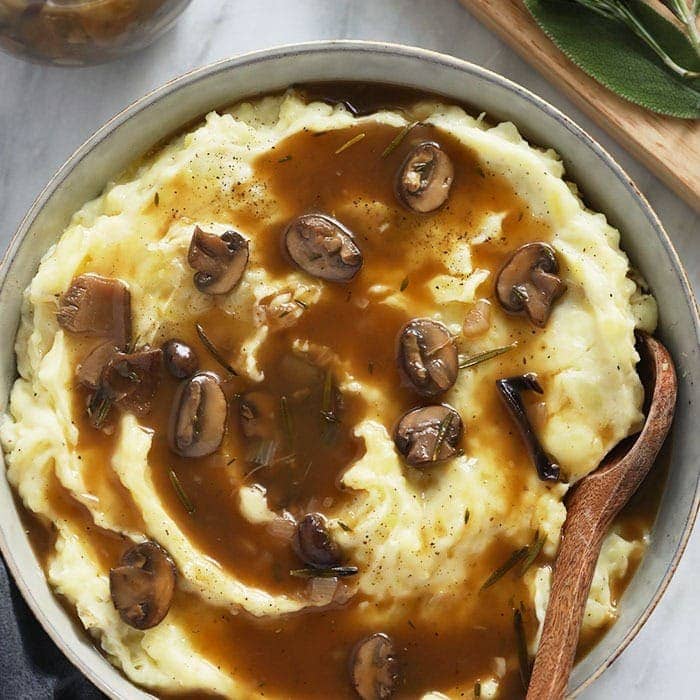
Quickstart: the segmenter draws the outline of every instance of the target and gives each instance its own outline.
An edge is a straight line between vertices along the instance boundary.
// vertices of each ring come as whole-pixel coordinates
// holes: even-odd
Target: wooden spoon
[[[673,417],[677,392],[677,380],[673,362],[666,348],[648,334],[640,333],[638,337],[642,358],[649,366],[651,377],[645,384],[649,409],[643,429],[627,450],[615,448],[596,470],[581,480],[573,490],[567,505],[567,516],[562,532],[562,538],[553,573],[551,590],[542,633],[527,694],[527,700],[559,700],[564,697],[576,651],[582,619],[595,568],[604,538],[613,520],[647,475],[668,433]]]

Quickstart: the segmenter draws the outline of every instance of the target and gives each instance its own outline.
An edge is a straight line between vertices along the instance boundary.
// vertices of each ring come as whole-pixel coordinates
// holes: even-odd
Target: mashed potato
[[[344,107],[305,102],[292,92],[209,114],[204,123],[143,160],[76,213],[57,243],[47,252],[26,294],[16,346],[19,374],[1,432],[9,478],[27,508],[54,523],[57,537],[46,572],[52,586],[74,606],[80,619],[113,663],[138,684],[160,691],[206,690],[237,698],[256,695],[257,690],[195,646],[176,604],[163,624],[142,632],[123,623],[110,601],[108,572],[74,522],[59,512],[49,494],[55,480],[88,511],[95,524],[137,542],[152,538],[169,552],[178,567],[178,589],[212,607],[259,617],[284,615],[322,602],[246,584],[189,537],[156,493],[149,458],[154,434],[130,414],[121,417],[109,468],[136,507],[141,521],[124,516],[121,495],[91,476],[92,461],[82,448],[72,406],[74,366],[66,333],[56,325],[56,301],[77,274],[88,271],[124,280],[131,292],[134,333],[141,343],[157,343],[167,329],[177,328],[217,306],[226,314],[256,316],[231,363],[251,382],[265,381],[258,355],[273,332],[259,315],[265,300],[290,294],[305,299],[296,316],[308,313],[327,294],[323,283],[293,268],[273,275],[259,263],[256,232],[247,213],[253,206],[258,223],[277,225],[282,216],[265,183],[255,178],[254,160],[302,131],[327,133],[351,127],[358,122]],[[635,368],[634,328],[655,329],[654,300],[638,292],[614,227],[582,205],[555,152],[531,148],[509,122],[491,128],[456,107],[427,102],[415,108],[416,117],[440,129],[477,154],[484,170],[503,179],[549,232],[568,287],[545,328],[527,347],[527,369],[545,377],[546,393],[535,422],[542,443],[564,469],[568,483],[543,484],[523,452],[506,451],[494,430],[477,427],[490,419],[482,388],[493,383],[495,366],[485,363],[461,374],[447,399],[461,414],[467,430],[466,452],[444,464],[435,478],[403,465],[385,421],[396,412],[379,384],[340,357],[334,361],[341,391],[364,399],[364,413],[353,429],[365,451],[341,476],[350,498],[327,509],[335,539],[360,571],[355,587],[364,620],[380,625],[400,617],[406,604],[421,601],[416,616],[426,622],[443,620],[447,610],[455,626],[480,620],[479,590],[490,570],[484,559],[496,540],[522,546],[536,532],[545,537],[544,555],[555,555],[566,512],[562,500],[571,484],[591,471],[612,446],[641,427],[642,388]],[[458,335],[466,316],[494,285],[493,271],[479,266],[479,248],[501,237],[505,211],[478,211],[466,234],[452,239],[446,265],[429,283],[429,295],[413,301],[390,281],[375,280],[365,302],[411,315],[437,318]],[[235,226],[250,240],[250,264],[239,287],[218,299],[195,290],[186,254],[195,223],[217,233]],[[616,616],[610,585],[624,576],[631,554],[645,546],[612,533],[606,540],[589,600],[584,628],[602,628]],[[263,489],[238,482],[233,465],[232,484],[238,484],[241,513],[250,523],[268,524],[278,518]],[[531,567],[524,577],[529,600],[541,624],[548,599],[550,567]],[[487,331],[469,344],[473,353],[512,342],[509,316],[493,314]],[[348,202],[333,213],[340,220],[360,204],[377,230],[390,230],[395,219],[387,202]],[[501,662],[495,657],[481,676],[483,697],[498,697]],[[401,112],[383,111],[358,121],[400,127],[411,119]],[[435,688],[432,697],[458,697],[459,685]],[[311,354],[308,338],[299,337],[297,352]],[[514,498],[512,483],[517,471],[519,490]]]

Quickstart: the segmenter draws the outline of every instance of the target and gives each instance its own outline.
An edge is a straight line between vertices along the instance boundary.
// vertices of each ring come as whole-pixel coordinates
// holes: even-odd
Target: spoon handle
[[[552,577],[552,585],[545,623],[547,630],[543,633],[528,689],[527,700],[558,700],[564,696],[575,657],[580,628],[596,564],[601,548],[605,530],[600,527],[598,517],[589,519],[579,518],[567,521],[563,529],[560,547]]]

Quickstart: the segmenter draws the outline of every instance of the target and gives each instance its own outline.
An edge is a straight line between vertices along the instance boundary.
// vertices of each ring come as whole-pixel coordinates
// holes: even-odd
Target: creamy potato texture
[[[535,651],[548,596],[551,567],[566,514],[563,498],[572,484],[592,470],[615,444],[641,427],[643,391],[636,371],[635,328],[654,331],[656,303],[637,289],[614,227],[582,204],[556,153],[530,147],[509,122],[494,127],[456,107],[425,100],[407,111],[383,110],[357,118],[344,107],[306,101],[291,91],[208,115],[203,123],[142,160],[79,211],[44,258],[27,292],[16,346],[19,375],[1,431],[9,478],[27,508],[53,527],[56,536],[45,558],[48,581],[69,603],[110,660],[133,681],[156,692],[208,691],[230,697],[314,697],[316,693],[261,680],[242,662],[217,649],[216,619],[265,628],[270,635],[296,617],[319,615],[327,604],[346,606],[341,628],[361,632],[416,628],[457,640],[465,629],[476,646],[495,609],[509,611],[508,598],[516,595],[529,610],[529,651]],[[158,447],[158,425],[125,412],[115,422],[113,434],[96,438],[78,415],[84,407],[75,389],[75,366],[88,346],[56,323],[57,297],[84,271],[121,279],[131,291],[134,338],[156,347],[169,337],[194,338],[193,323],[200,322],[221,340],[234,325],[226,355],[247,389],[265,387],[271,365],[268,347],[285,343],[289,355],[332,372],[339,391],[353,407],[348,439],[359,446],[338,472],[342,490],[304,494],[304,502],[279,503],[266,471],[251,475],[233,399],[224,442],[217,460],[182,472],[190,498],[198,505],[198,485],[214,477],[228,508],[246,527],[258,573],[219,556],[224,546],[203,535],[206,507],[187,515],[168,488],[169,458]],[[507,354],[461,371],[454,387],[441,399],[458,409],[464,423],[463,454],[423,470],[406,466],[392,439],[392,427],[401,412],[391,386],[401,381],[394,365],[382,359],[394,353],[396,328],[388,324],[382,350],[373,361],[374,339],[364,339],[361,323],[373,315],[399,324],[419,315],[441,320],[455,336],[464,356],[517,342]],[[357,159],[395,169],[398,153],[382,157],[382,148],[412,120],[465,153],[477,198],[459,195],[435,216],[408,213],[386,190],[374,195],[350,175]],[[350,226],[366,261],[349,295],[287,263],[268,264],[278,237],[301,199],[284,200],[287,172],[296,172],[298,189],[308,188],[307,173],[327,164],[328,198],[309,201]],[[170,553],[178,570],[176,598],[164,622],[144,632],[122,622],[109,597],[109,567],[115,566],[106,544],[156,540]],[[502,312],[493,296],[494,278],[504,256],[536,232],[554,247],[567,288],[543,330]],[[256,548],[255,532],[274,533],[312,509],[326,514],[333,538],[360,573],[333,586],[318,580],[287,582],[287,572],[272,574],[276,557]],[[213,297],[196,290],[186,255],[195,224],[217,235],[234,228],[250,241],[250,260],[240,284],[229,294]],[[529,415],[545,448],[562,467],[563,482],[541,482],[495,391],[495,379],[528,371],[538,374],[545,393],[528,402]],[[408,681],[407,696],[456,697],[479,681],[484,697],[509,696],[508,675],[518,674],[514,647],[506,654],[495,640],[456,677]],[[644,537],[629,540],[618,530],[607,537],[587,606],[584,635],[606,627],[616,616],[615,586],[644,548]],[[480,587],[511,551],[545,537],[542,555],[521,577],[512,572],[483,592]],[[211,644],[192,634],[194,613],[207,622]],[[378,264],[372,253],[383,246],[402,251]],[[481,330],[462,324],[478,310],[487,318]],[[327,151],[327,161],[305,156],[299,144]],[[199,344],[199,359],[211,370],[222,371]],[[348,649],[340,646],[331,658],[343,670]],[[86,535],[85,524],[93,523],[101,535]],[[467,177],[456,165],[455,188]],[[418,401],[402,393],[407,408]],[[340,147],[364,132],[355,145]]]

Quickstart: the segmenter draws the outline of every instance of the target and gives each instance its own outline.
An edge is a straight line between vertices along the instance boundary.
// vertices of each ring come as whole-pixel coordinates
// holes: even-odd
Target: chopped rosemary
[[[482,591],[488,588],[498,581],[499,579],[526,557],[529,548],[525,546],[513,552],[507,560],[491,574],[481,587]]]
[[[91,423],[95,428],[99,429],[103,426],[111,408],[112,402],[102,390],[98,390],[92,396],[87,408],[88,415]]]
[[[474,685],[474,689],[473,691],[474,697],[480,697],[481,695],[481,685],[480,681],[476,681]]]
[[[506,346],[498,347],[488,351],[469,357],[460,356],[459,361],[459,368],[464,369],[472,367],[501,355],[511,350],[517,346],[516,341]]]
[[[524,690],[527,690],[529,685],[531,669],[530,668],[530,660],[527,645],[522,613],[520,609],[515,609],[513,618],[517,646],[520,676]]]
[[[465,510],[464,519],[464,523],[467,524],[469,520],[470,516],[470,512],[468,508]]]
[[[208,337],[203,328],[198,322],[195,325],[197,333],[202,343],[215,360],[228,372],[237,377],[237,373],[233,368],[224,358],[220,352]]]
[[[419,124],[417,120],[404,126],[401,130],[392,140],[384,150],[381,155],[381,158],[386,158],[394,151],[413,128]]]
[[[169,478],[174,489],[180,501],[188,514],[192,515],[195,511],[194,506],[185,492],[176,473],[172,469],[169,472]]]
[[[402,281],[400,285],[400,291],[402,292],[406,290],[406,289],[409,285],[409,278],[405,277]]]
[[[327,414],[332,413],[332,402],[333,380],[331,371],[327,368],[324,380],[321,415],[324,416]]]
[[[263,439],[258,444],[255,451],[252,456],[248,461],[261,466],[270,466],[277,447],[275,440]]]
[[[347,149],[360,141],[365,138],[366,134],[363,132],[358,134],[345,143],[335,151],[335,156],[341,153]]]
[[[157,208],[159,205],[159,194],[157,191],[154,195],[153,203]]]
[[[278,163],[283,163],[292,160],[292,156],[291,155],[287,155],[283,157],[279,159],[278,158]]]
[[[294,434],[292,418],[289,410],[287,397],[283,395],[280,399],[280,412],[282,419],[283,427],[287,443],[291,450],[294,446]]]
[[[359,570],[356,566],[335,566],[337,567],[319,568],[306,568],[290,570],[289,575],[300,578],[337,578],[353,576],[357,574]]]
[[[299,306],[304,309],[306,309],[308,308],[308,304],[303,301],[299,299],[295,299],[294,302]]]
[[[528,552],[520,570],[520,575],[523,576],[534,562],[541,551],[546,541],[546,535],[540,536],[537,530],[533,543],[528,548]]]
[[[431,459],[433,462],[437,461],[442,445],[452,424],[453,418],[453,414],[450,410],[442,420],[439,427]]]
[[[338,520],[337,522],[340,527],[346,532],[351,532],[352,528],[342,521]]]

